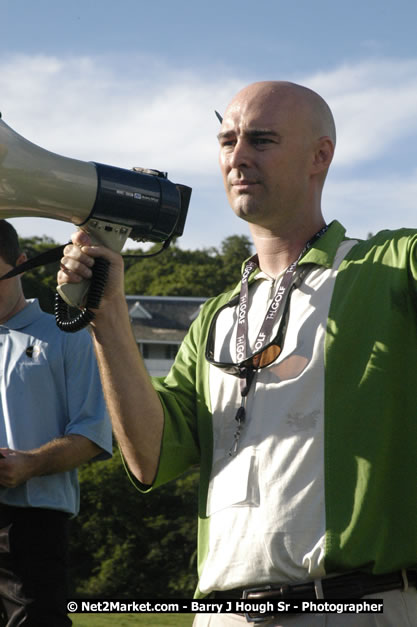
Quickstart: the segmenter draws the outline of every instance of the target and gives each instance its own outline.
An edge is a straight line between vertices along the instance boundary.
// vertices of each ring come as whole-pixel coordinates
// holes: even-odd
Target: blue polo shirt
[[[86,330],[73,334],[65,333],[59,330],[53,317],[41,310],[37,300],[31,300],[26,307],[0,327],[0,446],[24,451],[37,448],[54,439],[66,435],[75,434],[85,436],[104,450],[96,459],[106,459],[111,456],[112,448],[111,426],[106,410],[90,335]],[[15,488],[0,488],[0,502],[15,506],[47,508],[77,514],[79,509],[79,486],[76,469],[66,472],[33,478]]]

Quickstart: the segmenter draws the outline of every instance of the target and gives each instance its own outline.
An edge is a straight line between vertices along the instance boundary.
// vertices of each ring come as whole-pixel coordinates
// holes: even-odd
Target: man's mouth
[[[231,183],[231,187],[232,187],[234,191],[241,192],[249,191],[253,189],[254,186],[258,184],[258,181],[249,179],[233,179]]]

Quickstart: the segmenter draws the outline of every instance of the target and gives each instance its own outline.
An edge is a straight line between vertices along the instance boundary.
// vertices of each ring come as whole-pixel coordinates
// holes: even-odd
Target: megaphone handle
[[[93,275],[87,295],[86,307],[78,312],[74,317],[71,317],[70,308],[57,291],[55,298],[55,317],[57,325],[60,330],[67,332],[76,332],[84,328],[94,319],[95,315],[92,310],[98,308],[107,280],[110,264],[105,258],[97,258],[93,267]]]
[[[105,258],[97,258],[93,267],[93,275],[92,280],[85,280],[77,284],[63,284],[57,287],[57,292],[55,300],[55,317],[57,325],[61,330],[68,332],[76,332],[87,326],[94,319],[94,314],[90,309],[97,309],[107,280],[109,263]],[[131,231],[131,228],[93,219],[80,227],[90,236],[92,243],[106,246],[115,251],[120,251]],[[85,308],[71,319],[68,306]]]
[[[102,220],[91,219],[79,228],[88,234],[92,241],[93,245],[103,245],[117,252],[121,251],[132,229],[125,226],[113,224]],[[64,283],[57,287],[57,291],[63,300],[71,307],[85,307],[87,302],[87,298],[90,287],[90,279],[85,279],[79,283]]]

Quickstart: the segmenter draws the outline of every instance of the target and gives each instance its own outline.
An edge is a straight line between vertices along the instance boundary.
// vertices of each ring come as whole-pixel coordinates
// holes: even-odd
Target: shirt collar
[[[341,243],[345,238],[346,229],[337,221],[335,220],[330,223],[326,233],[319,238],[315,243],[304,255],[299,261],[299,265],[304,264],[311,263],[329,268],[333,266],[334,260],[338,249]]]
[[[23,328],[34,322],[37,318],[41,317],[43,313],[40,307],[37,299],[31,299],[27,301],[27,305],[15,315],[5,322],[0,327],[3,327],[14,330]]]
[[[299,265],[310,263],[328,268],[332,267],[338,249],[341,243],[345,238],[346,229],[336,220],[330,223],[326,233],[319,238],[315,243],[304,255],[299,261]],[[249,276],[249,283],[258,278],[270,278],[258,268]],[[232,297],[240,291],[240,282],[233,292]],[[247,258],[242,265],[242,272],[248,260]]]

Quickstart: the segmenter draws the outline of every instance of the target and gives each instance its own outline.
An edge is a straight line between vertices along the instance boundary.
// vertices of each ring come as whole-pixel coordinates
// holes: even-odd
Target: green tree
[[[252,252],[252,244],[248,237],[243,235],[234,235],[226,238],[221,243],[220,252],[223,268],[225,273],[229,272],[229,279],[225,289],[228,289],[234,286],[240,280],[241,272],[241,267],[245,259],[251,256]]]
[[[220,247],[222,259],[225,263],[228,262],[232,265],[237,260],[243,263],[244,259],[251,255],[252,248],[252,244],[247,236],[239,235],[234,235],[228,237],[223,240]]]
[[[196,585],[196,528],[198,473],[194,471],[146,495],[141,494],[127,478],[119,452],[115,451],[112,460],[102,463],[89,463],[80,470],[81,506],[79,517],[73,519],[70,544],[71,580],[72,594],[84,596],[147,598],[191,597]]]
[[[211,251],[189,250],[183,250],[173,244],[172,246],[159,255],[155,257],[141,259],[129,266],[125,275],[125,284],[126,292],[130,294],[159,295],[165,295],[206,296],[208,288],[214,289],[216,278],[219,272],[220,263],[218,257],[211,254]]]
[[[213,296],[233,287],[238,281],[240,277],[240,271],[243,260],[251,255],[251,244],[247,236],[235,236],[227,237],[221,244],[220,251],[215,248],[209,248],[201,250],[182,250],[174,244],[160,255],[135,261],[131,259],[127,259],[128,265],[125,275],[125,286],[127,294],[186,296]]]
[[[59,261],[43,266],[42,266],[26,272],[22,275],[22,285],[26,298],[38,298],[40,303],[41,308],[45,311],[52,313],[54,308],[54,304],[56,287],[56,276],[59,266]],[[52,239],[46,236],[41,237],[25,238],[20,238],[21,249],[26,253],[29,259],[33,258],[40,254],[59,245]]]

